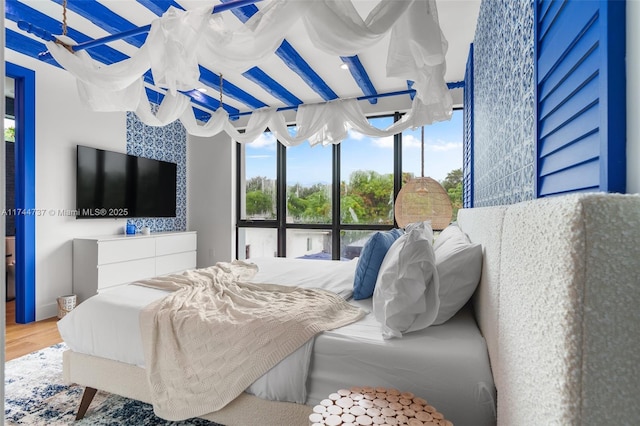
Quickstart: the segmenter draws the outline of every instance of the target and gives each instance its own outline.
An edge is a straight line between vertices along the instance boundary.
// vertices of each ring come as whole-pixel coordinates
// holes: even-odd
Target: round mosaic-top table
[[[453,426],[452,422],[448,420],[424,399],[416,396],[410,392],[401,392],[395,389],[365,386],[338,390],[313,408],[313,413],[309,415],[309,426],[367,426],[371,425],[392,426]]]

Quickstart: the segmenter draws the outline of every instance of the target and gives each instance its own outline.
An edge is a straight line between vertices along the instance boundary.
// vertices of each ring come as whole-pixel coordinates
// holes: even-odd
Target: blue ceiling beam
[[[243,73],[244,77],[252,81],[264,89],[265,91],[281,101],[286,105],[292,106],[301,104],[304,102],[294,95],[258,67],[254,67]]]
[[[75,7],[70,9],[87,19],[91,20],[93,23],[109,33],[116,33],[138,29],[134,24],[124,19],[109,9],[96,2],[79,2],[79,3],[68,3],[68,8],[71,4]],[[215,110],[220,107],[219,101],[196,90],[180,92],[192,98],[195,103],[208,109]],[[140,36],[123,39],[132,45],[139,47],[143,45],[146,38],[146,34],[141,38]],[[152,74],[149,70],[144,76],[144,81],[150,84],[155,85]],[[231,114],[239,111],[228,105],[222,104],[222,107]],[[253,108],[257,108],[265,105],[256,100],[259,103],[245,104]],[[52,0],[61,3],[64,0]],[[211,115],[202,111],[208,117]]]
[[[145,86],[146,94],[150,101],[156,104],[160,104],[164,98],[164,94],[163,94]],[[211,114],[194,107],[192,107],[193,112],[197,119],[201,121],[206,122],[211,118]],[[233,118],[234,120],[238,118]]]
[[[14,21],[25,20],[51,33],[60,33],[61,26],[59,22],[24,4],[13,0],[6,0],[5,6],[7,19]],[[40,53],[46,50],[46,46],[25,36],[20,35],[12,31],[11,38],[11,45],[7,40],[6,47],[40,60]],[[107,46],[98,46],[90,49],[92,57],[100,62],[107,64],[121,61],[130,58],[120,52]],[[195,104],[205,108],[214,110],[220,105],[218,101],[210,97],[206,97],[198,91],[193,91],[185,94],[196,96],[192,98]],[[77,31],[72,28],[68,28],[68,35],[75,40],[87,41],[91,39],[84,34]],[[199,110],[196,118],[200,119],[211,116],[207,112]],[[225,109],[231,114],[237,113],[238,109],[224,105]],[[147,72],[144,77],[146,82],[152,83],[151,73]],[[58,66],[56,62],[49,60],[48,62]]]
[[[231,83],[223,79],[222,89],[220,86],[220,76],[199,65],[200,75],[200,82],[218,91],[222,91],[223,95],[233,99],[253,109],[256,109],[268,106],[268,105]],[[142,4],[160,17],[171,5],[181,9],[183,8],[170,0],[137,0]],[[231,115],[233,113],[228,110]]]
[[[5,47],[27,56],[37,58],[39,53],[46,49],[46,45],[31,38],[7,28],[5,31]],[[54,60],[52,64],[58,67],[61,67]]]
[[[285,88],[274,79],[257,67],[253,67],[242,75],[257,84],[270,94],[283,102],[289,106],[295,106],[301,104],[302,101]],[[230,10],[241,22],[246,23],[254,14],[258,12],[258,8],[254,5],[248,5]],[[230,3],[234,0],[220,0],[224,4]]]
[[[463,79],[462,81],[452,82],[446,82],[448,89],[452,89],[463,88],[465,87],[465,83]]]
[[[5,34],[5,41],[6,48],[10,49],[30,57],[37,58],[40,52],[47,49],[45,45],[29,37],[23,35],[10,29],[6,29]],[[161,102],[165,95],[161,93],[146,87],[147,95],[151,101],[157,103]],[[194,108],[194,112],[197,119],[203,121],[207,121],[210,117],[209,113],[200,109]],[[145,81],[152,83],[151,73],[147,72],[144,77]],[[60,66],[53,58],[49,63],[60,68]],[[208,107],[200,100],[196,99],[193,103],[200,103],[201,106]],[[238,109],[232,109],[229,114],[237,113]]]
[[[415,94],[415,90],[411,89],[407,90],[397,91],[385,93],[377,93],[374,95],[365,95],[355,98],[357,101],[364,100],[368,100],[372,97],[381,98],[386,97],[390,97],[404,95],[410,95]],[[284,111],[297,109],[297,106],[288,106],[286,107],[281,107],[276,110],[278,111]],[[242,116],[249,115],[253,112],[248,111],[246,112],[241,112],[234,116],[234,118]]]
[[[5,15],[6,19],[16,22],[24,20],[53,34],[62,34],[62,26],[60,22],[22,3],[15,0],[6,0],[5,5]],[[121,61],[129,57],[107,46],[98,46],[90,50],[93,57],[104,63],[108,64]],[[67,28],[67,35],[78,43],[92,40],[91,38],[82,33],[71,28]]]
[[[241,75],[257,84],[272,96],[290,106],[295,106],[301,104],[302,101],[258,67],[253,67]],[[231,11],[240,21],[244,23],[259,10],[255,5],[247,5],[241,7],[232,9]],[[220,0],[224,4],[228,4],[236,0]]]
[[[372,97],[380,98],[389,97],[399,96],[404,95],[410,95],[412,100],[415,95],[416,91],[413,89],[409,89],[405,90],[391,92],[381,93],[377,93],[374,95],[365,95],[355,98],[355,99],[359,101],[364,100],[368,100]],[[464,81],[459,81],[453,82],[446,83],[448,89],[464,88]],[[297,109],[296,106],[279,107],[276,111],[284,111]],[[237,118],[241,116],[249,115],[253,112],[250,111],[245,112],[240,112],[232,118]],[[412,86],[413,82],[409,81]]]
[[[68,3],[67,7],[79,15],[91,21],[99,27],[108,32],[121,32],[137,28],[134,24],[124,19],[99,3],[92,0],[92,2],[82,2]],[[120,52],[107,46],[96,46],[89,50],[93,57],[104,63],[108,64],[120,61],[128,58],[128,56],[120,53]],[[220,105],[219,101],[196,90],[182,92],[191,98],[196,105],[212,110],[217,109]],[[141,41],[139,36],[135,38],[131,37],[124,40],[137,47],[141,46],[146,38],[146,34]],[[154,85],[154,83],[151,72],[149,70],[144,76],[144,82]],[[239,109],[226,105],[222,105],[225,110],[230,114],[237,113]],[[210,117],[209,113],[199,110],[198,117]],[[90,39],[86,36],[76,31],[78,36]],[[61,4],[63,0],[52,0]],[[8,0],[13,4],[16,0]],[[40,13],[31,9],[32,13]],[[103,54],[95,54],[98,50]],[[19,10],[18,12],[25,12],[25,10]],[[72,29],[68,29],[70,35]],[[255,108],[255,106],[247,105],[247,106]],[[29,22],[34,22],[30,18]],[[73,8],[69,7],[73,4]]]
[[[284,40],[280,47],[275,51],[276,55],[282,59],[285,64],[302,78],[305,83],[309,86],[326,101],[337,99],[339,97],[309,65],[291,45],[288,41]]]
[[[136,0],[141,4],[158,16],[160,16],[167,10],[172,6],[180,10],[185,10],[179,4],[172,0]]]
[[[461,81],[451,82],[447,82],[446,84],[448,89],[451,89],[464,88],[465,84],[463,80]],[[415,82],[411,80],[407,80],[407,87],[412,90],[412,87],[414,83]]]
[[[89,20],[94,24],[111,34],[137,29],[137,26],[112,11],[100,3],[95,1],[89,2],[85,1],[73,2],[67,2],[67,9],[68,9]],[[123,39],[128,43],[137,47],[141,47],[146,40],[147,34],[143,33]],[[65,0],[51,0],[61,5]]]
[[[326,101],[337,99],[337,95],[324,81],[308,64],[294,48],[285,39],[280,47],[275,52],[289,68],[301,77],[303,81],[317,93]],[[254,14],[258,12],[258,8],[254,5],[247,5],[230,11],[243,23],[247,22]],[[222,3],[228,3],[234,0],[221,0]]]
[[[60,22],[24,4],[14,0],[7,0],[5,6],[7,19],[13,21],[17,22],[21,20],[27,21],[32,24],[53,34],[61,34],[62,27]],[[108,64],[121,61],[130,58],[118,51],[107,46],[97,46],[90,50],[91,56],[103,63]],[[67,29],[67,35],[77,42],[84,42],[92,39],[86,35],[69,27]]]
[[[220,76],[201,66],[199,66],[200,74],[200,81],[204,84],[220,92],[224,95],[243,103],[251,108],[256,109],[268,106],[267,104],[259,100],[223,78],[222,87],[220,87]]]
[[[83,17],[91,21],[97,26],[110,33],[117,33],[136,29],[138,27],[129,21],[120,17],[120,16],[97,2],[72,2],[67,4],[68,8]],[[180,92],[191,98],[194,103],[209,109],[215,110],[220,107],[219,101],[196,90]],[[128,43],[138,47],[142,46],[146,38],[146,34],[124,39]],[[151,71],[149,69],[143,76],[144,81],[149,84],[155,85]],[[221,106],[231,114],[238,109],[226,105]],[[200,117],[210,117],[210,114],[198,109]],[[63,0],[52,0],[62,5]]]
[[[146,7],[160,17],[168,8],[172,6],[180,10],[184,10],[184,8],[173,0],[137,0],[138,2]],[[214,6],[213,9],[213,13],[219,13],[224,11],[241,7],[245,4],[252,4],[263,0],[230,0]]]
[[[109,33],[119,33],[134,30],[138,28],[137,26],[97,2],[77,2],[75,3],[68,3],[67,7],[71,10],[83,17],[93,22],[93,23]],[[265,103],[248,94],[229,82],[225,82],[223,86],[227,95],[251,108],[255,109],[267,106]],[[191,90],[183,93],[189,96],[196,102],[207,108],[214,110],[220,106],[219,101],[196,90]],[[147,34],[123,39],[132,45],[139,47],[143,45]],[[206,75],[205,79],[200,79],[203,83],[208,85],[210,72],[200,67],[201,75]],[[150,71],[144,77],[145,83],[154,84]],[[239,112],[237,109],[223,104],[222,106],[231,114]],[[214,87],[218,87],[219,76],[214,79],[216,83]],[[63,0],[52,0],[62,5]],[[169,5],[171,2],[164,1],[163,4]]]
[[[220,105],[219,101],[197,90],[190,90],[188,91],[178,91],[181,93],[191,98],[191,102],[196,105],[213,110],[219,109]],[[211,114],[194,107],[197,120],[206,121],[210,118]],[[151,70],[148,70],[143,76],[144,82],[153,86],[155,86],[155,84]],[[222,107],[230,114],[234,114],[238,112],[238,109],[222,103]],[[156,102],[152,99],[158,99],[162,100],[164,96],[161,92],[154,90],[152,91],[157,94],[155,97],[149,97],[149,100],[158,104],[160,102]],[[147,95],[151,89],[146,86]],[[162,95],[159,98],[158,95]]]
[[[407,80],[407,87],[409,90],[413,90],[412,89],[414,83],[415,82],[411,80]],[[413,100],[415,96],[415,91],[413,91],[410,95],[411,100]]]
[[[357,55],[348,57],[342,56],[340,57],[344,64],[346,64],[352,76],[362,91],[365,96],[372,96],[377,94],[377,92],[367,73]],[[367,100],[372,104],[377,104],[377,98],[371,97]]]

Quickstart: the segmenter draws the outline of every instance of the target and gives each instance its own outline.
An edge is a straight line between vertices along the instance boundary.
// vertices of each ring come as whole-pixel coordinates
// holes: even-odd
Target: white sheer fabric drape
[[[111,65],[98,64],[84,50],[73,54],[60,45],[50,42],[46,46],[60,65],[77,77],[80,96],[89,108],[100,111],[135,111],[142,121],[153,126],[166,125],[179,118],[190,134],[207,137],[224,131],[239,142],[253,142],[267,127],[285,144],[296,145],[308,140],[311,145],[338,143],[346,137],[349,129],[371,136],[379,137],[392,135],[403,130],[450,119],[452,109],[452,100],[444,80],[447,43],[439,27],[435,0],[381,0],[363,21],[350,0],[270,0],[243,25],[236,29],[229,29],[221,15],[212,14],[212,7],[183,11],[171,7],[161,18],[154,21],[146,41],[133,57]],[[198,88],[199,64],[214,68],[217,63],[240,72],[258,64],[280,46],[289,28],[301,19],[314,46],[328,53],[343,56],[355,55],[373,45],[390,32],[388,59],[386,65],[387,75],[413,81],[416,92],[410,112],[400,121],[385,130],[372,127],[355,100],[338,100],[320,104],[299,105],[296,118],[297,130],[295,135],[289,134],[283,115],[274,108],[264,108],[253,112],[244,133],[238,132],[230,122],[227,112],[220,107],[204,125],[195,119],[188,97],[179,92]],[[156,85],[168,90],[156,114],[151,111],[142,78],[150,68]]]

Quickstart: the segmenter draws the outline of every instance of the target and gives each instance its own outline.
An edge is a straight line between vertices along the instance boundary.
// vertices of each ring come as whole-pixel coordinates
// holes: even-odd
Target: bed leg
[[[83,395],[75,420],[81,420],[84,416],[97,391],[97,389],[89,387],[86,387],[83,393]]]

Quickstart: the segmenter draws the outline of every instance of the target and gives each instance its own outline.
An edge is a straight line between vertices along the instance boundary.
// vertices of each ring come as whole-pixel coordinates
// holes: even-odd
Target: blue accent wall
[[[534,9],[533,0],[493,0],[482,2],[480,9],[473,47],[473,203],[475,207],[514,203],[535,198],[536,164],[536,147],[534,63]]]
[[[473,83],[473,45],[471,43],[465,71],[464,86],[464,94],[463,141],[463,208],[470,208],[474,206],[473,197],[473,168],[474,164],[473,159],[473,140],[474,134],[473,129],[474,125],[473,108],[474,101],[473,92],[474,88]]]
[[[159,127],[149,126],[140,121],[134,112],[127,112],[126,128],[127,140],[127,154],[148,158],[177,163],[176,218],[138,218],[127,221],[136,226],[139,232],[143,226],[149,226],[152,232],[171,231],[186,231],[186,212],[187,206],[186,193],[187,189],[186,174],[186,130],[180,122],[176,121],[166,126]],[[153,108],[157,109],[158,105],[152,104]]]
[[[587,191],[626,192],[626,108],[625,59],[625,1],[581,1],[551,2],[536,0],[536,17],[537,63],[536,74],[538,109],[538,197],[570,192]]]
[[[492,0],[482,2],[474,41],[473,60],[473,98],[465,97],[465,107],[472,111],[473,121],[472,165],[465,165],[470,172],[473,202],[465,205],[482,206],[514,203],[539,197],[582,191],[626,192],[626,126],[625,1],[585,0]]]

